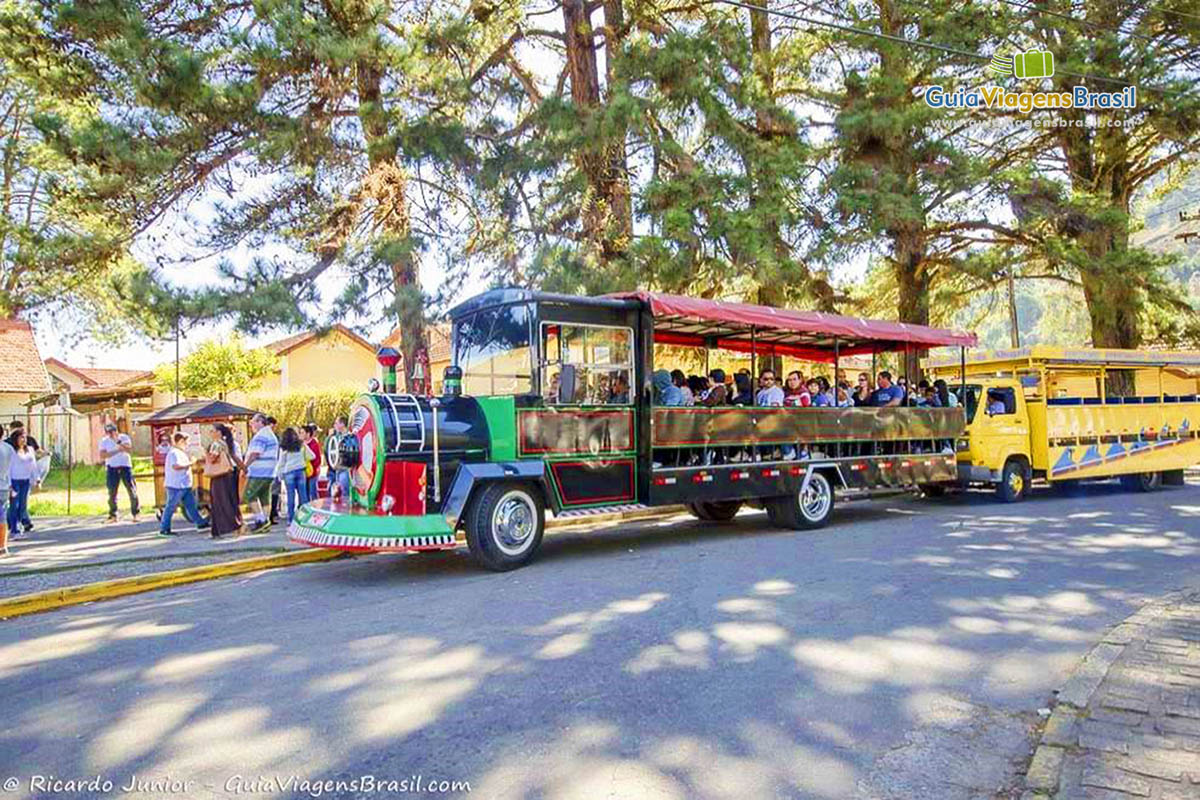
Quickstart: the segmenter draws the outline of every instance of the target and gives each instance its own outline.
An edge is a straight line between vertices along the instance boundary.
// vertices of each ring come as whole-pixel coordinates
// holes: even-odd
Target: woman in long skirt
[[[212,532],[212,539],[239,532],[242,526],[238,497],[236,472],[233,463],[234,444],[232,433],[228,426],[216,422],[213,426],[214,437],[206,455],[207,465],[210,475],[210,493]]]

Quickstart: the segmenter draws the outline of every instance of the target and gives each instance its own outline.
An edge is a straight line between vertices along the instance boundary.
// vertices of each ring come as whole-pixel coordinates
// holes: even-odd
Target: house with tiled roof
[[[33,397],[45,394],[51,390],[51,380],[39,352],[30,323],[24,320],[6,319],[0,321],[0,419],[26,418],[25,403]]]
[[[376,346],[344,325],[338,324],[327,329],[307,331],[272,342],[263,347],[278,356],[279,364],[277,372],[265,380],[255,394],[339,387],[350,385],[365,387],[369,379],[381,377],[380,368],[376,360]]]

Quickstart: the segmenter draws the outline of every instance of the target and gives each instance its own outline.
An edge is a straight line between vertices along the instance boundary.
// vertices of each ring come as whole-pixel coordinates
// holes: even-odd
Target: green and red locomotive
[[[744,504],[764,508],[775,525],[796,528],[818,528],[828,521],[838,494],[869,495],[953,482],[956,478],[955,445],[964,429],[963,409],[926,407],[844,408],[656,405],[653,384],[655,344],[729,350],[756,358],[783,356],[832,364],[836,376],[840,357],[946,346],[967,347],[976,341],[972,334],[912,325],[643,292],[592,298],[502,288],[476,296],[451,310],[453,355],[440,398],[395,393],[394,370],[381,390],[360,396],[350,411],[350,434],[330,440],[328,463],[352,470],[349,501],[320,499],[302,507],[288,532],[292,539],[315,546],[353,551],[400,551],[454,548],[462,539],[484,567],[505,571],[532,559],[544,533],[546,509],[560,515],[595,509],[684,504],[702,520],[729,520]]]

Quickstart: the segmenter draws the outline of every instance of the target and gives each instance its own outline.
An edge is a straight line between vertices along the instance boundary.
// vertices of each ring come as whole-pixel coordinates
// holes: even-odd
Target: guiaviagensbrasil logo
[[[927,105],[934,108],[981,108],[1017,111],[1025,115],[1034,110],[1053,109],[1082,109],[1086,110],[1131,109],[1136,108],[1136,86],[1129,86],[1117,92],[1091,91],[1086,87],[1077,85],[1061,91],[1013,91],[997,85],[968,89],[963,86],[947,92],[941,85],[928,86],[924,94]],[[1020,79],[1041,79],[1053,77],[1055,73],[1055,60],[1052,51],[1035,49],[1009,55],[998,53],[993,55],[984,71],[998,77],[1014,77]]]
[[[998,53],[993,56],[987,70],[999,76],[1014,76],[1018,78],[1039,78],[1052,77],[1054,73],[1054,57],[1052,52],[1046,51],[1031,50],[1024,53],[1018,53],[1014,56],[1006,56]]]

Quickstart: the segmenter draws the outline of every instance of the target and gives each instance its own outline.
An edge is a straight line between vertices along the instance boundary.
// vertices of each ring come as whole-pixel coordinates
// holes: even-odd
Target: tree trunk
[[[902,322],[924,325],[928,325],[930,320],[929,296],[931,285],[930,276],[925,262],[926,250],[923,230],[910,230],[893,235],[893,269],[898,287],[898,319]],[[905,353],[903,373],[908,379],[910,388],[914,387],[920,378],[920,358],[929,352],[924,349],[914,349]]]
[[[625,151],[623,138],[618,142],[599,135],[594,143],[581,149],[577,159],[589,189],[582,211],[583,239],[598,251],[601,261],[606,262],[623,257],[628,247],[632,229],[630,193],[625,168]],[[601,110],[601,96],[593,27],[584,0],[565,0],[562,5],[567,58],[572,98],[584,122],[591,122]]]
[[[364,195],[370,195],[377,205],[374,212],[388,238],[399,242],[408,238],[410,232],[403,169],[397,161],[398,145],[390,135],[386,110],[383,105],[381,87],[384,69],[365,58],[357,62],[356,86],[358,95],[358,115],[366,140],[370,174],[364,181]],[[415,354],[424,344],[425,333],[424,318],[416,260],[409,249],[404,248],[403,253],[390,264],[396,310],[400,331],[400,348],[403,358],[404,391],[411,390]]]

